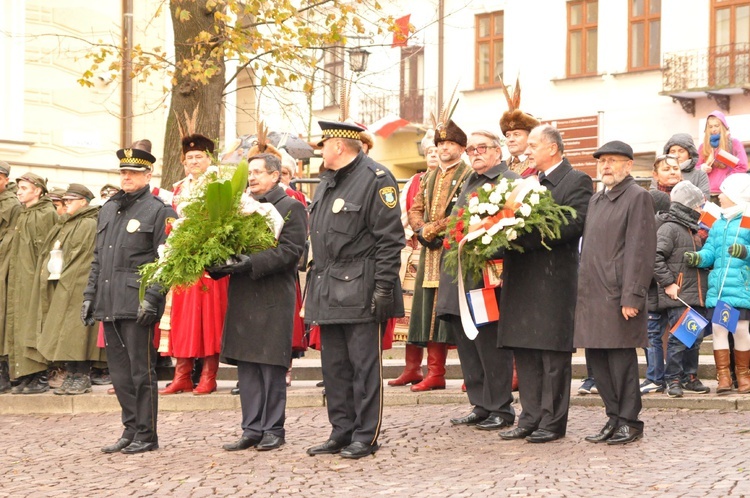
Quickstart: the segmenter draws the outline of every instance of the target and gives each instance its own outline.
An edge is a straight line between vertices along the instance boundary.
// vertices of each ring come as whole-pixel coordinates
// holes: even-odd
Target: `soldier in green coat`
[[[16,196],[16,184],[9,180],[10,166],[7,162],[0,161],[0,307],[6,310],[7,282],[9,259],[9,248],[13,232],[12,228],[21,209],[21,205]],[[9,392],[11,388],[8,364],[8,353],[5,349],[5,322],[0,316],[0,395]]]
[[[11,394],[35,394],[44,392],[49,389],[46,376],[47,362],[41,361],[36,350],[36,310],[29,306],[36,274],[36,268],[39,252],[44,241],[59,219],[52,202],[47,196],[46,180],[38,175],[31,173],[27,173],[17,179],[18,189],[17,198],[25,206],[18,215],[10,248],[10,257],[7,294],[7,307],[5,317],[5,349],[9,354],[10,377],[19,381],[11,390]]]
[[[49,362],[65,362],[66,377],[61,386],[53,391],[57,395],[73,395],[91,392],[90,368],[93,361],[103,361],[104,350],[97,346],[98,326],[84,326],[80,319],[80,309],[93,260],[96,234],[98,207],[89,206],[94,194],[84,185],[72,183],[61,197],[66,209],[67,216],[52,230],[42,247],[37,267],[37,281],[31,304],[37,311],[37,333],[36,350]]]

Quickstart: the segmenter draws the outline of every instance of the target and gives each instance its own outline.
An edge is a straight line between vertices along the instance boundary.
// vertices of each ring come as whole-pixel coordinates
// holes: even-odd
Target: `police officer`
[[[404,232],[401,224],[397,185],[390,171],[364,154],[360,137],[361,127],[347,123],[318,121],[323,133],[320,144],[326,170],[320,175],[321,180],[310,208],[310,236],[313,253],[305,309],[306,322],[320,324],[322,371],[326,388],[328,415],[333,431],[326,442],[308,449],[308,455],[341,453],[341,457],[357,459],[372,454],[379,448],[377,443],[382,419],[382,380],[381,342],[386,320],[404,315],[402,296],[399,280],[400,252],[405,245]]]
[[[119,150],[121,190],[103,205],[99,214],[94,259],[80,315],[85,325],[92,325],[95,319],[103,322],[107,356],[111,378],[122,412],[122,421],[125,427],[121,437],[115,444],[101,448],[104,453],[119,452],[133,454],[158,449],[157,424],[157,378],[155,373],[156,353],[153,343],[154,325],[163,312],[164,300],[162,289],[153,286],[147,289],[143,300],[139,302],[139,266],[157,259],[157,249],[166,240],[165,221],[176,216],[174,210],[152,194],[149,183],[155,158],[149,152],[134,148]]]

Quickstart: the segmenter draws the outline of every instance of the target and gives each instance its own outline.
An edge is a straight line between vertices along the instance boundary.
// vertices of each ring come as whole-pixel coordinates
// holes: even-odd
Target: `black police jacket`
[[[309,208],[310,236],[314,260],[307,278],[307,294],[305,304],[305,320],[309,323],[327,324],[371,322],[375,320],[370,307],[376,282],[393,287],[395,303],[394,317],[404,316],[403,299],[399,278],[400,252],[405,245],[397,185],[393,175],[384,167],[361,152],[350,164],[336,171],[327,170],[323,172],[312,203]]]
[[[99,213],[94,257],[87,287],[84,292],[84,299],[94,301],[94,318],[101,321],[111,321],[119,319],[136,319],[139,303],[139,266],[158,259],[157,249],[166,241],[165,219],[177,217],[175,211],[151,193],[148,185],[130,195],[121,190],[104,204]],[[160,316],[164,306],[164,292],[158,285],[147,289],[145,299],[158,307]]]

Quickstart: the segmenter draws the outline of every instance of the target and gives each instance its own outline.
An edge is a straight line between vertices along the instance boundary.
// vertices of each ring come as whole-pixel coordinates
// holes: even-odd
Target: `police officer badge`
[[[384,204],[389,208],[393,208],[398,204],[398,199],[395,187],[391,186],[387,186],[389,187],[384,187],[379,190],[380,197]]]
[[[140,221],[136,219],[130,219],[127,224],[126,229],[129,233],[133,233],[139,229],[140,225]]]

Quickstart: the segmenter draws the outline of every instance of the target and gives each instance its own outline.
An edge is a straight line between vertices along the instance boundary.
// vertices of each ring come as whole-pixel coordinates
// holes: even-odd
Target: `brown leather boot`
[[[410,391],[417,392],[427,391],[437,389],[445,389],[445,366],[447,354],[447,344],[443,343],[428,342],[427,348],[428,356],[427,360],[428,370],[427,377],[421,382],[412,386]]]
[[[738,392],[741,394],[745,394],[750,393],[750,351],[739,351],[735,349],[734,355],[735,357],[735,369],[738,385]]]
[[[204,363],[199,383],[193,391],[193,395],[204,395],[209,394],[215,391],[217,387],[216,378],[219,365],[219,354],[215,355],[204,357]]]
[[[175,372],[173,380],[166,388],[159,390],[159,394],[168,395],[185,392],[191,392],[193,389],[193,383],[191,377],[194,359],[190,358],[177,358],[176,361]]]
[[[405,349],[405,362],[406,362],[404,370],[398,378],[388,381],[388,386],[404,386],[408,384],[415,384],[421,382],[423,379],[421,365],[423,357],[423,348],[410,344],[406,344]]]
[[[718,382],[717,393],[724,393],[732,391],[732,381],[730,371],[730,351],[726,348],[721,350],[714,350],[714,356],[716,369],[716,373]]]

